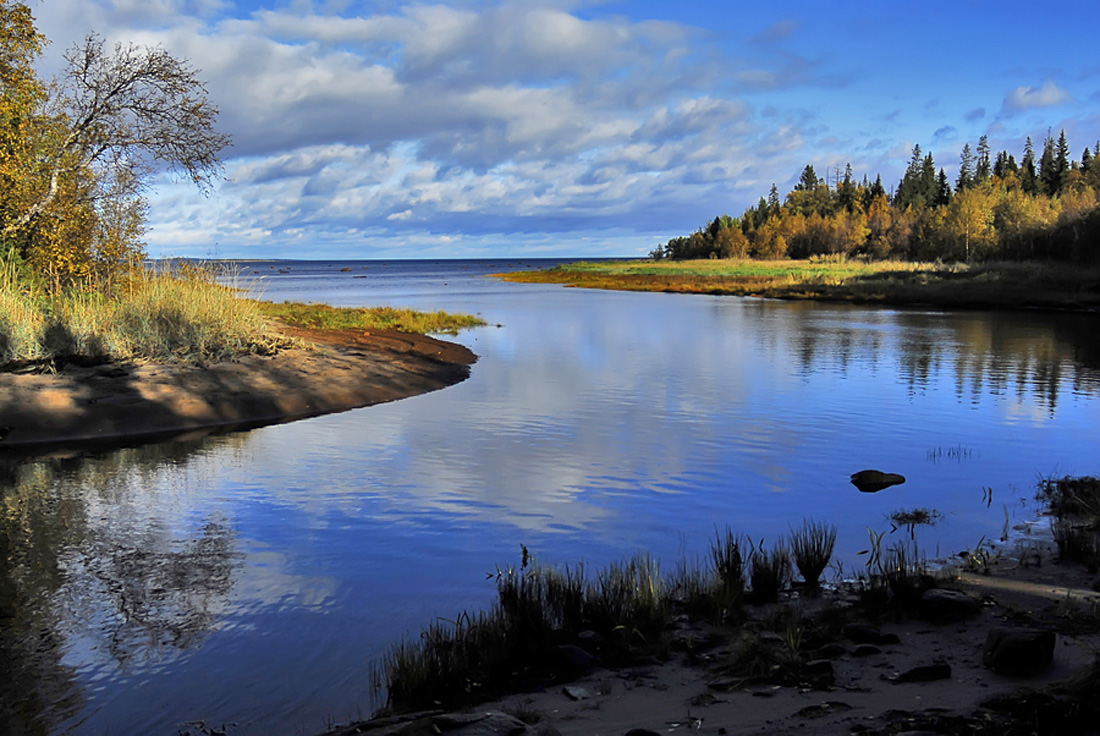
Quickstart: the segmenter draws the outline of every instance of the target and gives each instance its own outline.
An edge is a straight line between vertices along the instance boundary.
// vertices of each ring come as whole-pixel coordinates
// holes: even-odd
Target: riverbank
[[[555,283],[584,288],[817,300],[893,306],[928,306],[963,309],[1052,309],[1093,311],[1100,308],[1100,269],[1056,263],[994,263],[977,265],[894,262],[866,262],[843,259],[759,261],[755,260],[629,261],[591,262],[574,263],[543,270],[497,274],[503,280],[522,283]]]
[[[282,332],[294,340],[269,355],[243,355],[236,359],[202,364],[189,363],[113,362],[96,365],[66,365],[54,373],[0,373],[0,453],[33,454],[262,426],[392,401],[450,386],[467,378],[476,356],[465,347],[422,335],[386,330],[319,330],[287,326]]]
[[[947,591],[908,608],[874,608],[856,586],[844,586],[816,597],[790,593],[781,602],[753,607],[735,630],[678,617],[669,628],[666,647],[642,648],[634,660],[605,667],[599,643],[587,636],[568,650],[575,666],[571,676],[560,675],[536,689],[524,689],[454,712],[423,712],[352,724],[326,732],[326,736],[446,733],[639,736],[661,733],[736,734],[893,734],[905,732],[971,734],[1078,733],[1082,724],[1095,724],[1096,651],[1100,644],[1100,596],[1097,576],[1080,564],[1056,562],[1053,546],[1033,542],[973,570],[958,569],[942,577],[934,590]],[[988,653],[994,630],[1053,632],[1054,644],[1049,663],[1039,656],[1032,671],[1016,672]]]

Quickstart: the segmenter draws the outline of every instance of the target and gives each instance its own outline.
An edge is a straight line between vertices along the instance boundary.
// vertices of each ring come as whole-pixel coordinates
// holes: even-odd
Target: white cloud
[[[498,0],[494,2],[362,3],[300,0],[251,3],[252,11],[227,0],[88,0],[77,3],[44,2],[36,7],[44,31],[56,42],[49,55],[55,67],[61,50],[96,28],[114,40],[161,46],[197,66],[221,112],[220,128],[235,139],[225,154],[227,179],[209,200],[184,187],[161,187],[153,199],[151,244],[184,245],[188,237],[219,243],[295,248],[310,242],[356,246],[369,242],[424,244],[425,249],[447,247],[441,236],[455,236],[452,247],[474,248],[474,239],[509,241],[511,233],[546,233],[549,240],[604,241],[579,237],[625,226],[653,247],[659,234],[688,231],[720,211],[736,212],[811,162],[845,161],[869,139],[883,153],[905,138],[900,154],[880,153],[887,166],[904,167],[914,140],[930,141],[934,130],[950,125],[967,137],[980,104],[995,110],[999,99],[968,99],[956,119],[940,119],[918,131],[911,128],[912,100],[929,98],[928,88],[899,95],[896,78],[879,104],[841,99],[836,85],[849,82],[834,61],[847,45],[840,40],[819,47],[807,18],[760,17],[736,27],[764,29],[759,35],[719,38],[725,31],[609,14],[627,10],[578,0]],[[1021,110],[1070,100],[1068,93],[1049,81],[1040,88],[1021,87],[1004,99],[1004,109]],[[866,136],[834,124],[837,114],[858,118]],[[850,74],[876,74],[862,55]],[[886,109],[906,111],[883,123]],[[797,35],[797,54],[785,49]]]
[[[1018,111],[1060,105],[1072,101],[1073,97],[1065,90],[1061,88],[1051,80],[1047,79],[1041,87],[1023,86],[1017,87],[1004,98],[1004,107],[1006,111]]]

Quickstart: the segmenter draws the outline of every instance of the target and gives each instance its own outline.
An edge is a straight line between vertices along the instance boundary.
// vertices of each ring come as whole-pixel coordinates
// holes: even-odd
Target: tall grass
[[[751,598],[758,603],[777,602],[780,592],[789,584],[792,574],[790,550],[784,542],[777,542],[770,550],[766,548],[762,539],[754,548],[751,555],[750,581],[751,585]]]
[[[510,567],[497,571],[497,603],[488,611],[474,616],[464,613],[452,621],[440,621],[428,628],[416,641],[405,641],[388,652],[379,678],[387,685],[390,707],[402,710],[452,706],[516,687],[552,679],[577,665],[561,654],[561,645],[574,644],[577,632],[594,631],[620,654],[628,654],[632,648],[654,646],[671,619],[669,597],[656,562],[644,554],[606,568],[590,580],[583,565],[556,569],[535,564],[520,570]]]
[[[196,269],[184,274],[159,273],[142,269],[131,271],[111,291],[89,288],[52,294],[18,278],[10,264],[0,264],[0,367],[21,363],[147,359],[197,361],[225,359],[242,353],[269,352],[280,340],[254,302],[239,298],[235,289],[217,284],[212,274]]]
[[[791,548],[795,564],[806,585],[812,588],[818,587],[820,577],[832,558],[837,535],[837,528],[833,525],[804,520],[802,527],[791,534]]]

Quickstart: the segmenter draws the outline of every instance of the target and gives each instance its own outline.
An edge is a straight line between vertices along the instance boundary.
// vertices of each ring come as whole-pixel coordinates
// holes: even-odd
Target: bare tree
[[[53,93],[49,110],[60,126],[45,154],[45,179],[39,196],[3,230],[5,235],[25,227],[57,199],[66,176],[92,176],[100,182],[128,180],[144,186],[149,175],[159,169],[167,169],[191,180],[205,192],[222,170],[219,152],[230,143],[229,137],[213,129],[219,110],[208,101],[206,88],[187,61],[178,60],[163,49],[117,44],[112,55],[106,52],[102,39],[93,34],[65,54],[67,69]],[[106,196],[110,186],[94,187],[94,196]]]

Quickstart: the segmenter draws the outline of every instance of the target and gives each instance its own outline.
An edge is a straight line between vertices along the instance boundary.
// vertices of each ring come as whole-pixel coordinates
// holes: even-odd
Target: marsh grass
[[[454,314],[441,311],[431,312],[422,312],[406,308],[381,307],[373,308],[338,308],[322,304],[308,304],[297,302],[260,302],[256,305],[262,314],[292,326],[331,330],[342,329],[390,329],[419,334],[456,334],[462,329],[485,325],[484,321],[472,315]]]
[[[837,535],[837,527],[804,519],[803,525],[798,530],[792,530],[790,545],[794,562],[806,585],[812,588],[817,588],[822,574],[832,559]]]
[[[794,299],[814,299],[891,304],[935,304],[948,307],[971,308],[997,306],[1009,308],[1041,307],[1062,308],[1088,308],[1100,305],[1100,269],[1055,263],[991,263],[976,265],[842,259],[756,261],[730,260],[578,262],[540,271],[497,274],[505,280],[528,283],[559,283],[588,288],[761,296]]]

